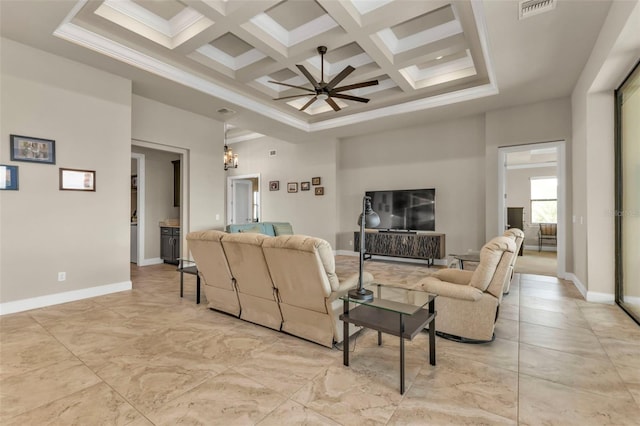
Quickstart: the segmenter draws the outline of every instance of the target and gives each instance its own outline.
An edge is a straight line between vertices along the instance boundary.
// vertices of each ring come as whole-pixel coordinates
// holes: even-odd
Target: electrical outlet
[[[58,272],[58,281],[65,281],[66,279],[66,272]]]

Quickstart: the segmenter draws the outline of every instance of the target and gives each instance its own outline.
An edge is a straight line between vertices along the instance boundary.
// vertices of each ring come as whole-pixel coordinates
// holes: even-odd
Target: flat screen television
[[[372,208],[380,216],[380,224],[375,229],[394,231],[435,231],[435,188],[429,189],[396,190],[378,191],[367,191],[366,195],[372,198]]]

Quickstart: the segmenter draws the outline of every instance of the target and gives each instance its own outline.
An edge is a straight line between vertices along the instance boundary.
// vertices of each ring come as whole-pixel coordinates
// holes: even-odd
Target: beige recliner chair
[[[436,330],[441,337],[468,343],[488,342],[493,340],[495,323],[497,319],[499,306],[502,298],[505,281],[511,278],[511,270],[512,258],[515,254],[515,243],[513,239],[505,236],[500,236],[494,238],[483,246],[480,252],[480,261],[477,268],[473,271],[454,269],[441,269],[433,275],[422,279],[418,284],[423,290],[438,295],[435,301],[435,307],[437,312],[436,325]]]
[[[506,280],[504,289],[503,293],[508,294],[510,290],[510,287],[515,269],[515,265],[518,257],[518,254],[523,243],[524,237],[524,232],[517,228],[510,228],[504,232],[503,236],[509,237],[513,239],[516,245],[515,250],[515,254],[512,261],[511,268],[512,266],[510,279]]]
[[[262,247],[263,241],[271,237],[255,233],[230,233],[222,236],[222,245],[227,258],[232,275],[236,282],[236,287],[241,308],[240,318],[255,323],[280,331],[282,317],[276,296],[276,292],[267,266]]]
[[[240,316],[240,305],[235,286],[235,281],[232,276],[224,251],[221,240],[226,233],[214,230],[190,232],[186,237],[190,250],[197,265],[207,300],[209,308],[219,310],[236,316]]]
[[[277,289],[283,318],[282,331],[329,347],[343,340],[343,327],[339,317],[342,312],[343,304],[339,297],[347,291],[357,286],[358,277],[357,273],[340,282],[335,271],[335,261],[332,249],[327,241],[317,238],[300,235],[284,235],[263,240],[262,247],[273,282]],[[373,277],[365,272],[365,283],[372,283]],[[358,327],[351,327],[350,334],[357,331]]]

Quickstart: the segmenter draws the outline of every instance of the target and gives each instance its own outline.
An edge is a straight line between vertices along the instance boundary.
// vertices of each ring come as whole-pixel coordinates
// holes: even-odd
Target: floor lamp
[[[358,285],[356,289],[350,290],[348,294],[350,298],[360,300],[373,300],[373,292],[363,288],[364,257],[365,249],[365,228],[378,226],[380,222],[380,216],[371,208],[371,197],[365,196],[362,203],[362,212],[358,219],[358,223],[360,226],[360,232],[359,267],[359,272]]]

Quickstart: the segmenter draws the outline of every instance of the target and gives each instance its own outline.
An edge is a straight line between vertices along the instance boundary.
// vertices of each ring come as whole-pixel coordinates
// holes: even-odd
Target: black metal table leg
[[[403,333],[404,335],[404,317],[401,313],[400,316],[400,373],[400,393],[404,395],[405,387],[405,351]]]
[[[200,304],[200,293],[201,289],[200,282],[200,277],[198,273],[197,275],[197,285],[196,290],[197,304]]]
[[[429,354],[430,364],[434,366],[436,365],[436,350],[435,343],[436,345],[435,332],[435,315],[429,325]],[[435,299],[429,302],[429,312],[432,316],[435,311]]]
[[[349,305],[346,299],[343,303],[343,316],[344,314],[343,321],[343,363],[345,366],[349,366],[349,325],[348,321]]]
[[[183,295],[183,285],[184,287],[183,280],[183,271],[181,267],[180,270],[180,296],[182,299]]]

